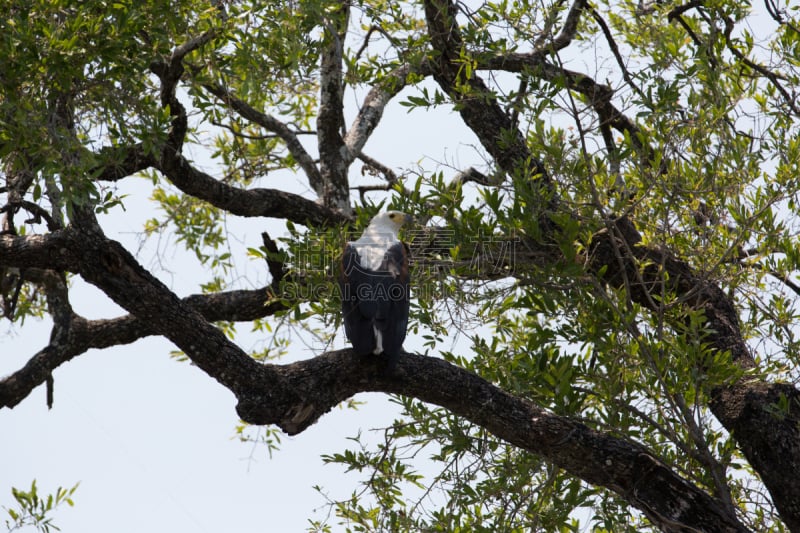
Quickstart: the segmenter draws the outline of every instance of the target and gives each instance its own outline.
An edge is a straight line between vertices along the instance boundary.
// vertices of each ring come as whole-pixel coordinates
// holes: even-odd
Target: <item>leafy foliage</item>
[[[277,310],[254,319],[252,328],[271,339],[252,357],[272,361],[292,353],[295,329],[330,346],[341,339],[335,279],[340,247],[382,209],[403,209],[424,223],[405,235],[413,251],[414,300],[409,328],[424,352],[457,364],[521,398],[615,436],[640,443],[668,467],[721,501],[754,531],[785,528],[741,450],[708,409],[713,392],[744,378],[797,384],[800,359],[797,298],[800,139],[795,91],[800,82],[800,39],[796,12],[769,1],[771,19],[745,1],[679,2],[459,2],[455,20],[459,33],[451,92],[431,83],[431,66],[446,53],[433,44],[423,7],[413,3],[361,0],[347,4],[325,0],[173,3],[169,11],[151,2],[60,2],[29,0],[0,7],[0,150],[11,214],[26,208],[33,217],[18,227],[7,217],[5,233],[34,234],[70,223],[85,205],[102,215],[126,205],[110,184],[134,156],[144,162],[129,172],[150,178],[155,213],[142,230],[149,236],[165,234],[191,252],[207,277],[200,288],[208,295],[236,286],[236,264],[249,259],[279,266],[266,290]],[[342,499],[330,498],[331,510],[348,531],[579,531],[643,531],[653,526],[617,494],[594,486],[456,416],[411,398],[394,397],[404,415],[379,432],[383,441],[373,449],[354,436],[352,449],[324,456],[326,461],[365,475],[358,489]],[[499,108],[511,125],[493,142],[508,151],[519,141],[533,155],[512,169],[490,155],[485,143],[474,150],[475,168],[459,169],[411,154],[401,175],[357,149],[364,166],[350,184],[361,188],[348,224],[302,224],[288,216],[279,250],[250,246],[246,260],[231,254],[225,217],[249,209],[234,193],[273,187],[319,191],[320,135],[326,58],[332,49],[341,52],[342,107],[332,114],[343,137],[371,131],[365,110],[377,100],[404,108],[412,131],[427,111],[442,108],[462,113],[475,101]],[[667,269],[671,259],[683,259],[697,281],[722,287],[740,311],[741,329],[759,363],[747,368],[713,345],[709,314]],[[594,266],[598,241],[621,221],[635,220],[637,243],[664,254],[645,257],[624,277]],[[211,165],[220,187],[210,199],[181,185],[166,163],[179,122],[185,118],[187,154],[181,165]],[[13,297],[12,271],[0,270],[7,319],[21,322],[46,312],[38,284],[23,281]],[[13,493],[23,509],[11,519],[39,520],[47,532],[43,514],[71,496],[74,488],[43,501],[32,491]],[[180,46],[201,35],[208,38],[187,52],[176,81],[178,110],[155,63],[173,61]],[[270,452],[281,443],[273,429],[254,435],[240,425],[240,439],[262,441]],[[216,322],[230,339],[239,338],[233,319]],[[447,143],[474,143],[474,136],[455,131]],[[773,406],[777,418],[794,408],[786,402]],[[331,523],[315,522],[312,530],[331,530]],[[333,29],[348,24],[343,42]]]
[[[65,503],[71,507],[74,505],[72,497],[78,487],[78,483],[69,489],[58,487],[55,493],[44,496],[39,494],[35,479],[31,484],[31,489],[27,491],[12,488],[11,492],[17,503],[17,509],[3,507],[10,519],[5,521],[7,531],[15,531],[30,526],[43,533],[60,530],[53,522],[52,513],[61,505]]]

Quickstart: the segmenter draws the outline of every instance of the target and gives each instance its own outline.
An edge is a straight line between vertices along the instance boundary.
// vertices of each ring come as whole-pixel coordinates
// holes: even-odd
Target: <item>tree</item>
[[[600,530],[733,531],[800,530],[800,393],[798,386],[796,225],[799,151],[797,96],[800,31],[789,6],[766,0],[762,12],[743,1],[487,3],[304,0],[291,3],[179,1],[168,11],[134,2],[59,2],[26,0],[1,7],[3,224],[0,240],[0,286],[5,318],[13,322],[49,315],[53,323],[50,340],[24,367],[0,381],[0,404],[11,409],[42,384],[52,392],[52,370],[92,348],[107,348],[151,335],[165,336],[187,358],[236,395],[241,420],[296,434],[360,391],[396,394],[405,416],[388,426],[382,448],[332,454],[327,459],[370,472],[361,493],[332,505],[353,530],[577,530],[579,520]],[[359,358],[348,349],[329,350],[311,359],[284,364],[274,359],[291,350],[270,327],[289,323],[324,336],[341,336],[332,266],[349,231],[358,231],[375,212],[389,206],[414,214],[423,223],[411,234],[415,287],[411,329],[426,338],[424,353],[408,353],[391,373],[380,358]],[[196,254],[198,268],[210,272],[202,293],[179,297],[103,230],[104,213],[125,207],[112,185],[139,177],[149,178],[158,213],[144,230],[151,235],[168,233]],[[473,143],[484,164],[456,170],[432,163],[399,170],[370,157],[365,148],[388,106],[406,106],[410,133],[427,108],[452,108],[466,126],[451,143]],[[288,236],[277,241],[266,233],[250,259],[226,254],[224,216],[284,219]],[[73,275],[96,286],[130,314],[89,321],[73,312],[69,295]],[[239,261],[262,260],[271,282],[255,291],[236,287],[230,271]],[[236,344],[237,322],[250,322],[275,338],[273,349],[249,354]],[[414,471],[413,458],[429,449],[440,473],[424,480]],[[271,176],[293,171],[309,186],[307,193],[290,192]],[[469,339],[453,352],[442,338],[455,329]],[[198,152],[217,162],[214,173],[203,171]],[[475,323],[488,324],[492,333],[472,333]],[[421,154],[402,154],[412,164]]]

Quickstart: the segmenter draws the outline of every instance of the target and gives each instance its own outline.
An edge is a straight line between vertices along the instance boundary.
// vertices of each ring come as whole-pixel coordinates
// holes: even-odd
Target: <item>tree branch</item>
[[[425,76],[431,73],[429,62],[425,61],[413,68],[408,64],[404,65],[395,69],[384,79],[373,87],[367,94],[356,118],[345,136],[344,141],[347,150],[345,158],[346,164],[351,164],[355,157],[359,157],[364,146],[381,119],[384,110],[389,101],[401,91],[406,85],[407,77],[411,72]]]
[[[792,23],[792,17],[787,13],[789,6],[785,8],[779,8],[776,0],[765,0],[765,6],[771,18],[781,25],[786,25],[792,32],[800,34],[800,29]]]
[[[32,268],[49,269],[59,271],[69,270],[74,271],[79,263],[80,255],[71,248],[71,237],[75,230],[68,228],[43,235],[27,235],[23,236],[9,235],[0,235],[0,266],[22,268]]]
[[[73,245],[82,252],[77,271],[86,281],[96,286],[117,304],[147,324],[154,333],[166,337],[185,353],[200,368],[230,390],[235,391],[253,384],[253,378],[268,371],[227,338],[224,333],[205,319],[201,313],[180,299],[161,282],[140,265],[131,254],[118,243],[105,237],[98,226],[93,225],[89,219],[81,224],[84,230],[79,234],[80,242]]]
[[[197,49],[212,39],[216,33],[214,30],[209,30],[200,35],[190,39],[185,43],[175,48],[169,58],[165,60],[161,59],[154,60],[150,65],[150,70],[159,78],[161,83],[160,96],[162,108],[169,109],[170,114],[173,118],[168,138],[167,145],[170,150],[179,153],[182,147],[188,124],[185,109],[176,96],[176,88],[185,70],[183,60],[187,54]]]
[[[81,319],[74,318],[62,330],[68,333],[64,336],[55,335],[45,348],[36,353],[21,369],[0,380],[0,407],[12,408],[29,395],[32,390],[51,379],[52,371],[61,364],[86,351],[89,347],[73,340],[77,337],[85,338],[84,323]]]
[[[400,359],[397,373],[391,376],[382,371],[384,363],[380,358],[355,356],[351,350],[341,350],[320,355],[312,359],[275,368],[279,388],[296,390],[298,400],[294,402],[276,401],[275,397],[264,398],[264,392],[275,389],[277,384],[270,379],[260,383],[251,391],[239,390],[237,411],[244,421],[254,424],[276,424],[289,434],[298,434],[340,402],[359,392],[382,392],[409,396],[440,406],[485,428],[503,440],[528,451],[542,456],[586,482],[610,489],[647,515],[654,524],[666,531],[748,531],[734,517],[728,514],[721,503],[677,475],[640,445],[594,430],[569,418],[555,415],[525,400],[507,393],[476,375],[440,359],[408,353]]]
[[[322,188],[322,178],[314,160],[300,142],[296,133],[291,130],[288,126],[271,115],[258,111],[245,102],[232,95],[228,90],[218,85],[204,84],[203,88],[218,98],[237,112],[242,117],[276,134],[283,140],[292,156],[304,171],[312,188],[320,195]]]
[[[363,168],[362,166],[361,175],[368,174],[375,176],[382,174],[389,187],[399,182],[400,178],[393,170],[371,157],[360,151],[357,158],[366,164]]]
[[[587,8],[588,4],[587,0],[575,0],[568,13],[559,35],[550,43],[546,43],[542,50],[545,52],[557,52],[567,47],[575,37],[583,10]]]
[[[235,215],[251,217],[260,216],[286,219],[296,223],[322,226],[349,222],[349,217],[328,207],[294,194],[279,190],[261,188],[245,190],[228,185],[195,168],[181,154],[166,154],[157,166],[182,192],[208,202]]]
[[[348,178],[348,160],[352,163],[353,156],[347,154],[347,148],[342,137],[344,127],[342,66],[345,35],[349,16],[349,5],[343,1],[336,10],[331,13],[332,19],[325,21],[326,36],[321,53],[320,76],[320,101],[317,119],[318,145],[320,158],[320,172],[323,179],[318,192],[323,205],[349,215],[352,211],[350,204]]]
[[[782,96],[785,103],[796,117],[800,117],[800,107],[796,106],[797,95],[789,93],[780,80],[780,76],[774,72],[751,60],[742,53],[734,44],[731,38],[731,34],[734,28],[734,21],[726,15],[723,19],[725,23],[725,29],[724,34],[726,45],[729,51],[745,65],[769,80],[776,89]]]
[[[61,223],[53,218],[49,212],[37,204],[24,200],[11,202],[0,208],[0,214],[5,213],[9,213],[9,217],[12,212],[16,212],[20,208],[25,210],[32,215],[31,219],[24,221],[27,223],[41,223],[41,219],[44,219],[49,230],[53,231],[61,229]]]
[[[610,29],[604,19],[596,9],[593,8],[590,10],[593,17],[600,27],[603,34],[616,61],[623,79],[632,90],[638,95],[642,102],[647,102],[649,100],[638,85],[634,81],[628,70],[617,45],[614,39]]]
[[[228,185],[193,167],[184,156],[169,150],[164,150],[160,161],[146,154],[141,144],[119,148],[106,147],[100,151],[101,158],[107,161],[103,166],[96,169],[96,179],[106,181],[116,181],[134,173],[151,167],[159,170],[177,187],[184,193],[208,202],[219,208],[227,210],[233,214],[248,217],[262,216],[287,219],[300,224],[326,225],[346,223],[350,220],[347,216],[298,195],[275,189],[265,189],[261,188],[246,190]]]
[[[729,355],[730,359],[746,371],[755,368],[755,362],[740,331],[738,315],[729,297],[713,281],[697,275],[688,263],[671,255],[668,251],[641,245],[636,238],[639,234],[628,220],[621,219],[616,222],[621,227],[613,232],[604,230],[595,235],[590,246],[589,269],[610,285],[617,288],[625,287],[634,302],[654,311],[653,303],[662,293],[663,287],[677,296],[677,301],[691,309],[704,312],[707,333],[703,340],[720,353]],[[784,473],[800,460],[800,391],[790,384],[767,383],[746,374],[733,382],[709,390],[711,411],[734,438],[747,460],[760,475],[789,530],[800,530],[800,483]],[[779,417],[769,413],[778,405],[789,406]]]
[[[49,345],[33,356],[25,366],[0,381],[0,407],[12,408],[29,395],[34,389],[42,384],[55,368],[90,349],[100,349],[131,343],[157,333],[148,322],[133,315],[127,315],[112,319],[88,320],[70,313],[68,323],[61,323],[62,331],[70,332],[66,337],[52,338]],[[249,321],[273,315],[287,307],[281,300],[274,299],[268,287],[252,290],[240,290],[209,294],[197,294],[183,298],[182,302],[199,313],[208,321]]]
[[[108,146],[101,148],[98,154],[100,160],[105,162],[101,165],[89,172],[99,181],[117,181],[124,178],[157,165],[157,160],[151,155],[146,153],[142,144],[138,143],[130,146]]]
[[[428,31],[436,54],[431,60],[434,80],[451,96],[464,122],[478,137],[482,145],[504,170],[511,175],[537,177],[537,181],[550,188],[550,178],[542,162],[531,154],[524,139],[509,117],[493,98],[489,89],[481,79],[475,76],[464,79],[465,70],[459,65],[464,62],[460,55],[463,45],[455,19],[456,7],[448,0],[427,0],[424,4]]]
[[[640,128],[624,114],[615,107],[611,101],[614,92],[610,87],[598,83],[589,76],[557,66],[545,60],[541,54],[533,53],[510,53],[500,56],[482,58],[478,60],[478,69],[501,70],[518,73],[526,73],[533,76],[539,76],[547,81],[555,81],[560,80],[566,83],[567,88],[574,90],[584,95],[600,118],[601,122],[609,125],[618,131],[629,134],[631,141],[638,150],[649,157],[652,151],[642,143]]]

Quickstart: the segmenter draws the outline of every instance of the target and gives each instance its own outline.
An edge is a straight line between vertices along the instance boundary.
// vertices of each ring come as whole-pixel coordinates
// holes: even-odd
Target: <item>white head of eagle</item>
[[[344,250],[339,281],[345,332],[358,355],[385,353],[391,369],[396,365],[405,339],[409,313],[409,276],[408,247],[398,239],[398,231],[405,224],[410,223],[412,217],[399,211],[386,211],[375,216],[358,240],[346,243]]]

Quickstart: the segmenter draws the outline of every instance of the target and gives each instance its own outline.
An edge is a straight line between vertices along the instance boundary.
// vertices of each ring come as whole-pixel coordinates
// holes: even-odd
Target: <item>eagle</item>
[[[376,355],[385,354],[389,369],[393,369],[398,362],[406,334],[409,314],[409,253],[407,245],[399,240],[398,231],[402,226],[411,222],[411,216],[398,211],[386,211],[375,216],[358,240],[346,243],[343,254],[339,282],[345,332],[356,353],[360,355],[372,354]]]

